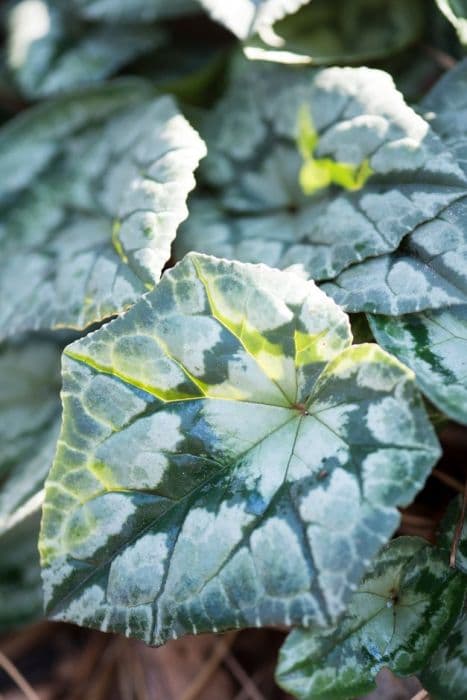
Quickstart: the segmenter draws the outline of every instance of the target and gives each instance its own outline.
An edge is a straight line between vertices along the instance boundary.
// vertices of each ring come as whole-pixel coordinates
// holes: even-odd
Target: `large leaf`
[[[198,0],[209,11],[213,18],[223,24],[240,38],[245,39],[261,30],[272,26],[275,22],[299,9],[310,0],[235,0],[235,2],[225,2],[225,0]]]
[[[56,99],[27,112],[5,126],[0,132],[0,192],[2,260],[0,264],[0,337],[29,329],[66,327],[80,329],[125,309],[156,283],[170,254],[170,247],[179,223],[187,214],[185,200],[194,183],[193,171],[204,152],[204,145],[168,97],[154,98],[152,90],[143,83],[123,82]]]
[[[345,616],[336,628],[320,633],[316,631],[296,630],[290,634],[281,650],[277,672],[277,681],[287,690],[301,700],[349,700],[372,689],[376,675],[385,666],[401,677],[420,672],[437,647],[445,639],[462,610],[466,587],[465,576],[449,568],[447,553],[435,549],[419,538],[403,537],[395,540],[384,548],[353,597]]]
[[[420,227],[405,239],[397,252],[355,265],[339,275],[336,281],[325,287],[325,291],[333,296],[337,302],[350,312],[366,311],[378,314],[399,315],[467,303],[467,192],[463,197],[443,210],[434,220]],[[453,153],[467,175],[467,59],[443,77],[422,104],[423,110],[435,130]]]
[[[297,12],[276,23],[273,28],[267,27],[259,29],[259,37],[253,37],[244,49],[248,57],[290,63],[337,64],[362,63],[373,60],[378,60],[404,49],[418,38],[423,28],[422,2],[415,0],[408,3],[404,0],[359,0],[313,0]]]
[[[408,503],[419,490],[440,451],[415,389],[412,373],[375,345],[352,346],[347,317],[313,284],[294,274],[192,254],[164,276],[158,286],[127,314],[66,348],[63,363],[64,421],[56,459],[47,483],[41,544],[47,607],[51,617],[122,632],[155,644],[184,633],[255,625],[329,623],[342,614],[350,593],[380,547],[398,525],[397,504]]]
[[[431,700],[459,700],[464,697],[467,684],[467,615],[463,615],[459,620],[446,641],[434,655],[421,675],[421,680],[425,688],[429,691]]]
[[[453,25],[457,32],[460,40],[463,44],[467,44],[467,0],[436,0],[437,4],[439,8]]]
[[[130,21],[143,23],[149,21],[172,18],[198,11],[197,0],[69,0],[71,5],[85,18],[91,20],[104,20],[124,23]]]
[[[387,74],[366,68],[296,69],[255,63],[246,74],[240,72],[228,94],[208,117],[203,128],[209,153],[200,172],[212,192],[191,206],[191,214],[178,239],[176,251],[179,256],[192,250],[253,262],[264,262],[281,268],[296,264],[315,280],[331,278],[352,263],[396,249],[403,237],[436,215],[466,191],[465,177],[425,121],[406,105]]]
[[[414,371],[419,386],[437,408],[456,421],[467,425],[467,306],[460,306],[439,311],[405,315],[401,317],[377,316],[368,317],[376,341],[389,352],[397,357]]]
[[[113,74],[132,59],[162,44],[165,38],[162,31],[153,27],[133,26],[112,27],[83,23],[63,3],[56,0],[20,0],[12,8],[8,17],[7,63],[23,93],[29,97],[45,96],[85,84],[99,81]]]

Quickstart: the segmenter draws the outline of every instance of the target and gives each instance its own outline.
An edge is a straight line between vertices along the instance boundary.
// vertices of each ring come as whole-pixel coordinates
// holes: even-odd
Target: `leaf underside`
[[[56,459],[47,483],[41,544],[47,607],[53,617],[139,637],[154,645],[181,634],[256,625],[327,624],[343,612],[349,596],[378,550],[398,525],[396,505],[410,502],[423,483],[440,452],[409,371],[375,345],[352,346],[347,316],[313,284],[290,273],[192,254],[164,275],[159,285],[124,316],[66,348],[63,364],[63,426]]]

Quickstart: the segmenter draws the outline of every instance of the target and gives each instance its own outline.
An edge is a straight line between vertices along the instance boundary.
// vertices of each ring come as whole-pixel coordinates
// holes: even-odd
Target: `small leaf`
[[[460,423],[467,424],[467,306],[459,306],[439,311],[405,315],[400,317],[376,316],[369,316],[369,322],[375,338],[380,345],[407,365],[415,372],[418,385],[434,405],[451,418]]]
[[[423,29],[423,3],[418,0],[411,0],[410,4],[403,0],[393,0],[389,3],[385,0],[331,0],[313,0],[296,12],[275,23],[272,29],[268,27],[259,30],[259,36],[251,38],[244,49],[248,58],[288,63],[321,65],[350,64],[361,64],[381,59],[404,49],[417,40]]]
[[[170,248],[178,226],[187,214],[185,200],[194,183],[193,172],[204,152],[204,145],[169,97],[154,98],[152,89],[144,83],[128,81],[108,85],[49,101],[19,116],[0,130],[0,191],[2,260],[0,264],[0,337],[31,329],[60,327],[81,329],[124,310],[156,283],[170,255]]]
[[[464,696],[467,685],[467,617],[465,613],[459,620],[447,639],[430,660],[420,677],[424,686],[429,692],[431,700],[459,700]]]
[[[289,14],[293,13],[310,0],[237,0],[234,4],[223,0],[198,0],[206,8],[215,20],[223,24],[241,39],[245,39],[263,29],[271,27],[278,20]]]
[[[10,10],[7,19],[8,26],[6,59],[7,64],[23,94],[29,97],[47,96],[101,80],[114,74],[127,63],[163,43],[164,35],[162,31],[153,27],[137,26],[108,27],[81,22],[69,8],[56,0],[19,0]]]
[[[449,568],[446,553],[438,551],[419,538],[400,537],[385,547],[375,561],[373,569],[368,573],[355,593],[344,617],[336,628],[323,632],[296,630],[289,635],[281,650],[276,678],[283,688],[301,700],[346,700],[369,691],[375,686],[374,679],[382,667],[389,667],[396,675],[407,676],[421,671],[436,648],[446,638],[462,609],[465,593],[465,578],[459,573]]]
[[[56,460],[48,478],[41,541],[47,608],[54,618],[121,632],[157,644],[184,633],[273,624],[327,624],[343,613],[351,591],[398,523],[397,505],[411,502],[439,455],[439,447],[414,386],[412,373],[375,345],[352,346],[348,318],[312,283],[286,272],[191,254],[164,276],[158,286],[125,315],[66,348],[63,363],[64,420]]]
[[[323,70],[295,69],[254,63],[246,69],[239,68],[228,93],[205,121],[202,130],[210,152],[200,168],[200,181],[209,187],[192,198],[189,217],[177,238],[175,250],[178,257],[192,250],[250,262],[264,262],[272,266],[284,268],[294,265],[314,280],[330,279],[355,262],[396,250],[403,238],[426,222],[434,219],[443,209],[466,193],[465,176],[427,124],[406,105],[388,74],[365,68],[332,68]]]

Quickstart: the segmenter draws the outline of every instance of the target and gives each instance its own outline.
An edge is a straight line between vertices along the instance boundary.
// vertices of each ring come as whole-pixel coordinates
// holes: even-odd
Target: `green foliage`
[[[156,644],[183,633],[264,624],[329,624],[342,614],[349,595],[381,545],[392,534],[399,520],[394,506],[410,502],[439,455],[437,443],[414,388],[413,375],[375,345],[352,346],[347,318],[314,284],[289,273],[192,254],[165,275],[155,290],[120,319],[66,348],[64,356],[64,420],[58,452],[47,483],[41,544],[47,607],[54,617],[130,634]]]
[[[349,698],[369,690],[383,665],[402,675],[417,673],[435,700],[458,700],[466,688],[465,617],[460,616],[466,589],[466,531],[458,498],[447,510],[435,548],[415,538],[391,539],[399,523],[398,507],[408,505],[422,489],[441,451],[419,392],[426,396],[439,421],[467,424],[467,59],[435,80],[466,42],[466,5],[460,0],[390,0],[169,0],[11,0],[0,13],[5,36],[0,81],[0,631],[39,617],[42,604],[37,538],[42,511],[41,555],[47,612],[53,618],[120,632],[155,645],[182,634],[263,625],[296,626],[282,650],[277,679],[299,698]]]
[[[420,538],[401,537],[386,546],[375,560],[373,569],[366,575],[351,601],[343,618],[337,627],[320,633],[315,630],[296,630],[291,633],[281,650],[276,677],[282,686],[300,700],[349,700],[372,689],[376,675],[383,667],[387,667],[401,677],[420,672],[426,665],[434,651],[447,637],[463,608],[466,588],[466,577],[449,567],[447,551],[434,549]]]

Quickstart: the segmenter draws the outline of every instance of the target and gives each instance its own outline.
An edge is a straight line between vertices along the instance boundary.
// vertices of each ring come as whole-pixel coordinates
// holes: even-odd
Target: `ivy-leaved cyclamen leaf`
[[[459,620],[447,639],[430,660],[427,666],[419,676],[424,686],[429,692],[431,700],[459,700],[464,696],[467,685],[467,616],[465,613]]]
[[[259,28],[259,36],[251,37],[244,49],[248,58],[290,63],[321,65],[344,64],[355,64],[378,60],[402,50],[415,41],[421,34],[423,27],[423,0],[412,0],[409,4],[404,0],[393,0],[389,3],[384,0],[354,0],[350,3],[346,0],[312,0],[296,12],[275,23],[272,32],[270,27]],[[366,31],[362,32],[363,25]]]
[[[124,81],[57,98],[24,113],[0,130],[0,194],[2,259],[0,263],[0,337],[31,329],[64,327],[81,329],[124,310],[157,282],[170,254],[170,247],[179,224],[187,215],[185,200],[194,183],[193,171],[206,150],[202,141],[180,113],[170,97],[155,97],[152,88],[145,83]]]
[[[397,357],[414,371],[420,388],[437,408],[457,422],[467,425],[467,305],[436,311],[404,315],[400,317],[380,316],[369,316],[370,325],[376,341],[389,352]]]
[[[431,221],[419,227],[404,239],[398,251],[353,266],[341,273],[335,281],[324,286],[325,291],[348,311],[353,312],[365,311],[376,314],[397,315],[436,309],[467,303],[467,191],[458,200],[445,208]],[[465,60],[443,77],[422,103],[422,110],[432,126],[455,157],[463,171],[467,176],[467,60]]]
[[[467,0],[436,0],[437,4],[439,8],[453,25],[457,32],[460,40],[463,44],[467,44]]]
[[[108,26],[82,22],[73,11],[69,4],[53,0],[41,0],[37,2],[29,0],[19,0],[10,9],[7,21],[7,36],[6,59],[7,65],[22,93],[29,97],[47,96],[83,85],[100,81],[110,76],[127,63],[141,55],[161,45],[164,41],[164,32],[152,26]]]
[[[277,672],[277,679],[280,685],[300,700],[348,700],[367,692],[375,686],[374,678],[382,668],[389,667],[397,676],[407,676],[421,671],[439,645],[445,640],[462,610],[466,589],[466,579],[462,574],[450,568],[447,552],[432,547],[422,539],[411,537],[401,537],[393,541],[383,549],[353,597],[345,615],[336,627],[320,633],[315,630],[295,630],[290,634],[281,650]]]
[[[143,23],[150,21],[173,18],[198,11],[198,0],[70,0],[71,6],[83,17],[90,20],[104,20],[117,23],[124,23],[128,22]]]
[[[175,243],[178,256],[193,250],[248,262],[262,262],[280,268],[296,265],[314,280],[330,279],[353,263],[396,250],[402,239],[426,222],[428,227],[444,209],[467,192],[467,180],[452,156],[422,118],[406,105],[390,76],[380,71],[364,68],[294,69],[269,65],[240,70],[228,94],[206,119],[202,131],[208,145],[208,155],[200,168],[200,179],[210,187],[210,194],[193,196],[189,217]]]
[[[274,624],[330,624],[344,611],[348,599],[375,554],[396,528],[399,519],[396,506],[412,501],[439,455],[439,446],[415,388],[413,374],[375,344],[352,345],[347,316],[313,284],[292,273],[192,254],[163,276],[156,288],[121,317],[65,349],[63,364],[63,425],[56,458],[48,479],[40,544],[47,608],[51,617],[124,633],[157,644],[185,633]]]

